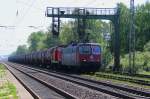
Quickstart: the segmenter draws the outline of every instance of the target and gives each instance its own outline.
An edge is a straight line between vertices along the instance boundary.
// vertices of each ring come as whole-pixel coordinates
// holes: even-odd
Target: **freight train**
[[[34,52],[27,54],[14,56],[10,56],[8,59],[8,61],[15,62],[23,64],[28,64],[38,66],[44,66],[42,67],[48,66],[53,69],[65,69],[70,70],[70,69],[74,70],[85,71],[96,71],[100,68],[101,64],[101,46],[97,43],[75,43],[77,44],[62,45],[53,47],[43,51]]]

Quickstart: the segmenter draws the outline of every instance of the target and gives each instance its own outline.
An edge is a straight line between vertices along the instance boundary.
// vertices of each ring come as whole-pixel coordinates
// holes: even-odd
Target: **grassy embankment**
[[[124,75],[110,73],[98,72],[97,72],[93,74],[87,73],[89,74],[83,74],[83,76],[86,76],[91,78],[92,79],[101,80],[105,80],[110,81],[116,83],[125,84],[130,86],[141,87],[142,88],[146,88],[150,89],[150,86],[141,84],[139,83],[150,83],[150,78],[136,77]]]
[[[16,87],[10,82],[6,80],[8,79],[5,78],[6,72],[6,70],[3,64],[0,64],[0,99],[18,99]]]

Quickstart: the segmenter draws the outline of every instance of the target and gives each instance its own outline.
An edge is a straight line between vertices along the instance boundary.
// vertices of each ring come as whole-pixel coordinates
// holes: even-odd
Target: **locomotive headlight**
[[[86,59],[82,59],[83,62],[86,62]]]

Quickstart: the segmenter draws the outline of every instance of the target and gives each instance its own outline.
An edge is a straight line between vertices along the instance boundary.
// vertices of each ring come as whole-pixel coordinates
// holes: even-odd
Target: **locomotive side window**
[[[92,53],[95,54],[100,54],[100,47],[98,46],[92,46]]]
[[[91,54],[91,47],[89,46],[80,46],[79,49],[80,54]]]

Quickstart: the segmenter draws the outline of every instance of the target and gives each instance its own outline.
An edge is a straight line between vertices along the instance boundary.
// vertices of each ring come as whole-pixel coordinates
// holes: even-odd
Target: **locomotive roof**
[[[85,45],[83,44],[87,45],[85,44],[90,45],[101,45],[98,43],[78,43],[78,45]]]
[[[70,46],[76,46],[89,45],[99,45],[100,47],[100,44],[98,43],[71,43],[73,44],[69,44],[69,45],[65,47],[70,47],[68,46],[72,47]]]

